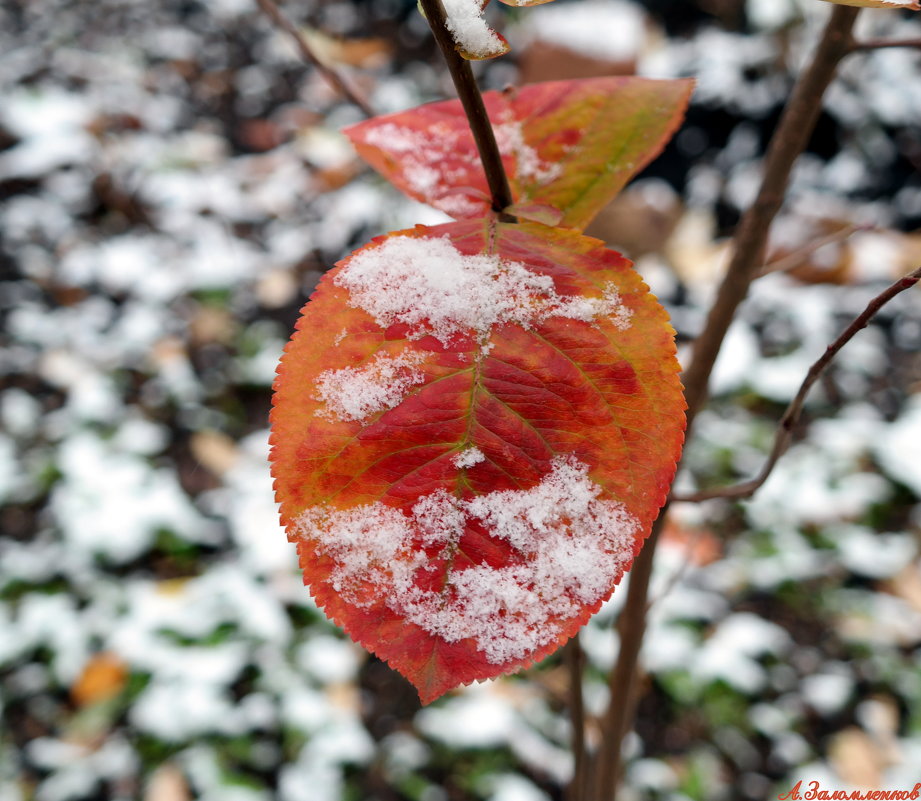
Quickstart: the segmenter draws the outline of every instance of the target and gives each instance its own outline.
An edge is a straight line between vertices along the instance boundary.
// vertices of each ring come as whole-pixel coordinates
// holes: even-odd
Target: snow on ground
[[[0,719],[0,797],[3,801],[182,798],[309,801],[383,797],[509,801],[555,798],[571,769],[561,663],[554,657],[521,678],[467,688],[420,712],[409,689],[322,619],[297,574],[293,549],[278,524],[267,466],[267,410],[275,364],[296,316],[323,269],[376,234],[442,219],[358,171],[338,128],[358,116],[292,60],[291,51],[247,3],[38,2],[0,7],[0,316]],[[831,786],[911,787],[921,751],[921,600],[918,363],[921,323],[916,294],[902,296],[853,342],[807,403],[807,422],[782,465],[753,502],[676,508],[657,563],[643,664],[650,674],[627,774],[638,798],[765,798],[808,776]],[[686,487],[725,483],[755,473],[769,447],[776,420],[807,368],[839,329],[906,264],[912,241],[901,232],[921,225],[921,186],[911,169],[921,103],[917,53],[892,49],[853,57],[827,99],[823,139],[797,169],[789,215],[775,237],[778,248],[802,245],[804,218],[862,227],[850,241],[817,251],[816,267],[837,272],[835,281],[802,285],[796,271],[759,280],[713,377],[714,402],[699,421],[681,482]],[[647,75],[696,75],[699,82],[692,119],[663,163],[683,164],[672,177],[700,239],[659,237],[641,264],[673,315],[683,348],[697,330],[721,260],[712,232],[724,232],[755,184],[762,132],[827,9],[812,0],[748,0],[748,31],[699,12],[668,40],[652,3],[591,0],[618,34],[579,22],[577,47],[602,58],[622,59],[634,40],[638,70]],[[438,89],[416,20],[400,34],[410,63],[370,71],[371,98],[388,111],[432,98]],[[608,699],[603,675],[619,649],[612,623],[623,603],[627,580],[581,635],[591,667],[583,683],[588,710],[599,714]],[[332,3],[303,17],[350,33],[375,34],[396,10]],[[516,9],[521,47],[577,24],[578,8]],[[865,12],[861,36],[918,36],[916,17]],[[457,464],[474,465],[479,454],[464,452]]]

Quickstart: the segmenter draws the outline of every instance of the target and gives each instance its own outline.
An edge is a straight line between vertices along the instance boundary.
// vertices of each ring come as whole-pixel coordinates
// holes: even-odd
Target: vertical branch
[[[565,659],[569,681],[569,708],[571,728],[571,749],[574,760],[573,778],[567,791],[567,801],[582,801],[585,797],[586,760],[585,737],[585,714],[582,684],[584,660],[578,632],[570,641],[566,648]]]
[[[837,70],[839,63],[853,48],[852,30],[860,9],[835,5],[811,62],[797,81],[768,149],[764,162],[762,182],[757,198],[742,218],[735,236],[733,256],[701,334],[695,341],[691,363],[682,376],[688,405],[687,418],[688,434],[696,415],[706,401],[709,378],[728,328],[762,263],[771,224],[782,205],[794,163],[807,146],[821,112],[823,97]],[[668,501],[653,527],[651,535],[632,568],[626,602],[618,623],[621,642],[617,662],[610,676],[611,699],[604,721],[604,747],[607,752],[598,759],[596,801],[614,801],[622,763],[622,743],[635,709],[636,664],[645,631],[648,592],[656,544],[666,516]]]
[[[694,344],[692,361],[682,377],[688,406],[688,426],[706,400],[709,377],[726,333],[738,307],[746,296],[750,285],[763,261],[771,223],[782,206],[794,162],[807,146],[822,109],[822,99],[836,72],[840,62],[853,48],[852,32],[859,8],[835,5],[811,63],[797,82],[771,141],[764,161],[762,183],[756,200],[743,216],[734,238],[734,252],[703,331]]]
[[[617,782],[620,776],[622,744],[636,706],[636,686],[638,657],[645,633],[648,592],[652,572],[654,551],[664,522],[668,505],[667,501],[653,527],[651,533],[631,570],[626,601],[618,619],[617,625],[620,643],[617,660],[609,678],[610,700],[603,724],[603,748],[606,752],[597,758],[596,801],[609,801],[615,798]]]
[[[492,198],[492,209],[499,214],[502,222],[517,222],[514,217],[504,212],[513,202],[510,185],[503,165],[493,129],[489,120],[482,96],[478,88],[469,62],[457,52],[453,39],[447,27],[446,13],[441,0],[419,0],[420,4],[447,65],[470,126],[486,176]]]

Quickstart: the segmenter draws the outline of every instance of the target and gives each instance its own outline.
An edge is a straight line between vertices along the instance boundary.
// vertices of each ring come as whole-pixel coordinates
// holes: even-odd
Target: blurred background
[[[309,598],[276,515],[267,463],[267,417],[275,364],[301,307],[324,270],[375,234],[445,218],[405,199],[361,165],[338,130],[360,114],[338,98],[248,0],[6,0],[0,3],[0,747],[0,801],[188,801],[546,801],[559,798],[570,771],[565,672],[556,656],[524,674],[458,691],[421,710],[412,687],[329,625]],[[826,787],[910,789],[921,777],[921,302],[916,290],[902,295],[843,352],[811,399],[794,448],[753,502],[675,506],[657,561],[637,728],[629,739],[625,799],[768,799],[803,779]],[[484,86],[589,75],[695,76],[699,82],[687,122],[665,153],[605,211],[589,231],[629,255],[672,314],[683,355],[698,331],[725,257],[727,237],[757,187],[759,159],[791,84],[830,8],[815,0],[562,0],[536,9],[489,8],[489,18],[512,42],[513,54],[476,68]],[[684,490],[737,480],[756,471],[771,443],[777,419],[824,345],[889,282],[921,263],[921,50],[889,49],[850,56],[827,98],[819,127],[796,172],[765,270],[729,339],[678,485]],[[323,58],[351,74],[381,113],[452,94],[425,25],[411,0],[304,0],[283,5]],[[596,714],[607,702],[605,675],[619,647],[612,625],[624,596],[623,586],[584,631],[586,704]],[[867,10],[858,25],[864,37],[921,37],[921,13]]]

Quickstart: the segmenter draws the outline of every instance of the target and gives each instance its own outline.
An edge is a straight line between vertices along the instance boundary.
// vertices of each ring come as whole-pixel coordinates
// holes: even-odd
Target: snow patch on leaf
[[[483,59],[495,57],[508,51],[509,47],[505,40],[489,27],[482,15],[484,5],[477,0],[443,0],[447,27],[451,34],[459,51],[467,58]]]
[[[555,312],[546,316],[557,316],[589,322],[600,317],[607,317],[618,330],[625,331],[631,326],[632,311],[623,305],[620,294],[612,284],[607,284],[601,297],[574,297],[561,301]]]
[[[364,137],[366,143],[378,147],[386,147],[391,153],[400,155],[409,154],[415,151],[420,143],[420,134],[408,127],[401,126],[387,122],[368,130]]]
[[[540,185],[547,184],[559,177],[562,173],[562,164],[542,160],[536,150],[525,142],[522,126],[522,122],[508,122],[495,126],[495,135],[499,149],[502,154],[510,153],[515,155],[517,163],[516,177],[530,179]]]
[[[457,127],[441,120],[432,124],[430,130],[418,129],[389,122],[368,128],[362,136],[364,143],[399,157],[401,171],[412,192],[429,199],[440,208],[468,215],[482,211],[483,202],[477,203],[461,193],[470,171],[480,169],[480,162],[466,129]],[[514,177],[531,181],[541,186],[550,183],[562,174],[562,165],[541,158],[538,152],[525,141],[522,122],[514,120],[510,110],[506,110],[506,120],[494,126],[497,145],[502,155],[515,158]],[[460,201],[444,195],[452,190],[460,196]]]
[[[466,217],[478,215],[489,205],[488,197],[474,199],[467,193],[474,190],[469,179],[471,172],[483,170],[468,130],[441,120],[427,129],[419,129],[390,122],[366,127],[362,135],[363,143],[398,158],[400,172],[410,194],[427,200],[438,209],[457,217]]]
[[[416,368],[424,362],[426,357],[423,353],[408,350],[395,356],[382,351],[376,354],[373,361],[363,366],[324,371],[317,378],[317,397],[326,403],[326,408],[317,413],[322,417],[347,421],[361,421],[378,412],[392,408],[400,402],[411,387],[425,382],[425,374]]]
[[[633,543],[640,524],[619,502],[598,499],[602,489],[588,477],[588,466],[571,456],[554,458],[550,472],[535,486],[527,490],[495,491],[464,501],[440,489],[421,498],[408,515],[381,502],[340,510],[325,505],[308,508],[299,517],[294,530],[313,546],[318,557],[331,559],[335,563],[326,580],[345,600],[365,609],[383,600],[391,609],[429,633],[451,643],[470,638],[491,664],[501,664],[523,657],[559,637],[565,621],[577,615],[585,606],[603,600],[613,580],[633,558]],[[472,523],[511,548],[512,560],[501,566],[480,563],[463,569],[450,569],[454,554],[463,549],[463,538]],[[440,592],[422,586],[441,562],[450,565]]]
[[[619,329],[629,327],[630,311],[623,306],[614,286],[607,286],[601,298],[562,297],[556,293],[552,277],[530,271],[525,265],[488,254],[464,255],[446,238],[421,238],[393,235],[376,247],[364,249],[353,255],[334,280],[350,292],[350,304],[366,311],[384,328],[397,323],[409,325],[411,339],[431,335],[447,346],[456,335],[473,333],[483,343],[493,326],[505,323],[516,323],[527,329],[548,317],[564,317],[588,322],[602,315],[610,317]]]
[[[486,460],[484,455],[476,446],[472,446],[462,451],[455,456],[452,461],[453,465],[459,469],[466,469]]]

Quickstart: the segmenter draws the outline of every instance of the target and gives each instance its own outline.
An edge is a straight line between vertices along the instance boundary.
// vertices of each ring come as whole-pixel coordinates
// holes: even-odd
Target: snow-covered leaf
[[[508,673],[548,654],[569,639],[610,594],[642,544],[668,490],[683,437],[684,417],[673,338],[665,313],[624,257],[573,231],[528,223],[506,225],[486,219],[392,233],[355,252],[324,277],[304,311],[279,367],[273,414],[272,462],[282,517],[318,604],[351,635],[413,681],[426,703],[458,684]]]
[[[561,225],[582,230],[625,184],[659,153],[682,120],[694,82],[687,80],[655,80],[632,77],[611,77],[535,84],[501,93],[487,92],[484,96],[516,204],[550,206],[563,212]],[[490,203],[487,183],[461,102],[455,100],[435,103],[360,123],[345,130],[364,159],[406,194],[460,219],[487,214]]]

